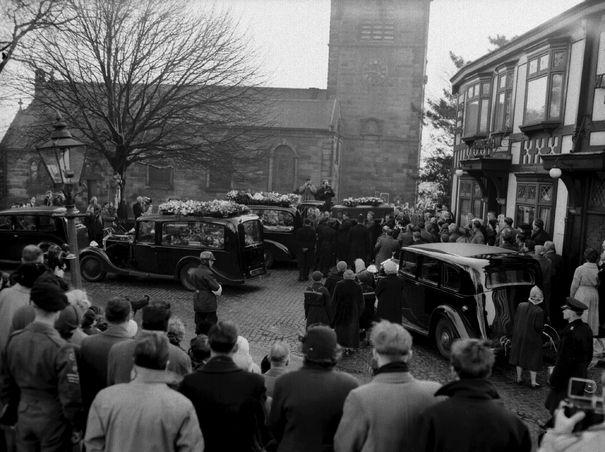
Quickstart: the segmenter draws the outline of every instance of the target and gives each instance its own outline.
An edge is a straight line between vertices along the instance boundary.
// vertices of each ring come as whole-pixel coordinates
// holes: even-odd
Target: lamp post
[[[50,140],[37,147],[38,153],[43,161],[48,173],[54,184],[61,184],[65,196],[66,218],[68,227],[67,231],[70,251],[70,268],[72,284],[75,288],[82,288],[82,281],[80,271],[78,245],[76,231],[75,218],[78,217],[73,194],[74,184],[79,181],[84,164],[85,155],[84,144],[73,138],[61,115],[57,113],[54,129],[50,136]]]

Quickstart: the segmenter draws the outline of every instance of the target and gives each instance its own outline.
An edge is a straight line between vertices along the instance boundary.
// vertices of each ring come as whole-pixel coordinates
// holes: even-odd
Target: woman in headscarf
[[[544,299],[542,290],[536,286],[531,289],[528,301],[522,302],[518,305],[514,320],[512,339],[509,362],[516,367],[516,376],[515,381],[518,385],[522,383],[522,373],[524,369],[528,370],[530,375],[530,387],[534,389],[540,387],[536,380],[537,372],[541,370],[543,365],[542,332],[544,327],[545,317],[544,311],[540,305]]]
[[[402,324],[403,282],[397,275],[398,271],[398,265],[392,260],[387,260],[383,266],[386,276],[378,281],[376,289],[376,296],[378,300],[376,315],[377,319],[387,320],[393,323]]]

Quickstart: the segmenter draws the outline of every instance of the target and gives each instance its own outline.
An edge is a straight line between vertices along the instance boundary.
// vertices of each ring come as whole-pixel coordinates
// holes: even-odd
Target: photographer
[[[548,429],[542,440],[542,442],[538,452],[589,452],[600,452],[605,451],[605,422],[591,426],[587,430],[573,434],[574,427],[585,418],[586,412],[579,411],[568,418],[564,411],[566,402],[562,401],[555,415],[555,423],[554,428]],[[605,371],[600,378],[603,384],[605,381]]]
[[[315,186],[311,183],[311,177],[308,177],[302,185],[297,189],[296,193],[301,195],[301,201],[307,201],[315,199],[315,194],[317,190]]]

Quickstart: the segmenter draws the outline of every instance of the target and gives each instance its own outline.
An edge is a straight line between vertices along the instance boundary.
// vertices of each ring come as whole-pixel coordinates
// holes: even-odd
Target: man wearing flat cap
[[[344,402],[350,391],[358,386],[357,380],[349,374],[333,370],[340,356],[340,351],[335,331],[330,327],[323,325],[310,326],[302,341],[303,365],[301,369],[284,374],[276,380],[269,420],[269,425],[278,444],[277,452],[288,452],[327,451],[333,450],[333,439],[342,415]]]
[[[586,378],[588,366],[592,360],[593,350],[593,335],[590,326],[581,320],[582,314],[589,307],[574,298],[568,297],[562,307],[563,317],[568,323],[561,333],[560,344],[554,369],[550,379],[551,390],[545,402],[545,406],[552,414],[558,406],[560,401],[565,397],[570,378]]]
[[[72,449],[72,441],[76,444],[80,439],[83,426],[79,376],[73,347],[60,337],[54,326],[61,310],[69,304],[63,291],[55,285],[35,282],[31,290],[31,299],[35,313],[34,321],[24,328],[12,334],[3,353],[0,392],[0,399],[4,407],[0,421],[5,425],[16,422],[17,450],[65,451]]]
[[[196,324],[195,335],[208,334],[209,329],[218,322],[217,313],[217,297],[222,294],[222,287],[217,281],[211,269],[215,260],[214,254],[210,251],[202,251],[200,255],[200,265],[195,268],[191,268],[188,272],[188,279],[195,288],[194,299],[195,326]]]

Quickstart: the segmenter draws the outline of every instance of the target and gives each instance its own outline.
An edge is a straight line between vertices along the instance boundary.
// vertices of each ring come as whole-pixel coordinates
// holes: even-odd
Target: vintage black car
[[[528,298],[531,287],[541,281],[541,273],[537,260],[502,248],[484,245],[461,243],[431,243],[402,248],[399,266],[399,276],[404,280],[403,307],[403,323],[408,329],[433,337],[440,353],[447,357],[453,339],[470,337],[486,339],[498,351],[502,350],[510,338],[517,305]]]
[[[229,218],[221,218],[173,215],[147,215],[137,218],[133,234],[124,235],[111,235],[104,239],[103,248],[90,246],[80,253],[81,273],[87,281],[102,281],[108,272],[131,276],[178,279],[189,290],[193,289],[187,277],[187,271],[192,267],[199,265],[199,256],[202,250],[212,251],[216,259],[213,269],[218,281],[226,285],[242,285],[246,280],[266,273],[264,260],[263,233],[262,226],[257,215],[248,214]]]
[[[258,216],[263,226],[263,231],[265,250],[265,263],[268,269],[276,262],[289,262],[295,259],[296,255],[296,241],[295,232],[302,224],[302,216],[299,210],[293,207],[289,207],[265,205],[249,205],[250,211]]]
[[[20,263],[22,249],[28,244],[38,244],[44,252],[49,246],[54,244],[66,249],[69,241],[67,231],[67,221],[65,217],[66,209],[62,207],[52,206],[14,208],[0,211],[0,262],[7,263]],[[78,246],[82,248],[89,245],[87,228],[76,217],[76,231]]]

